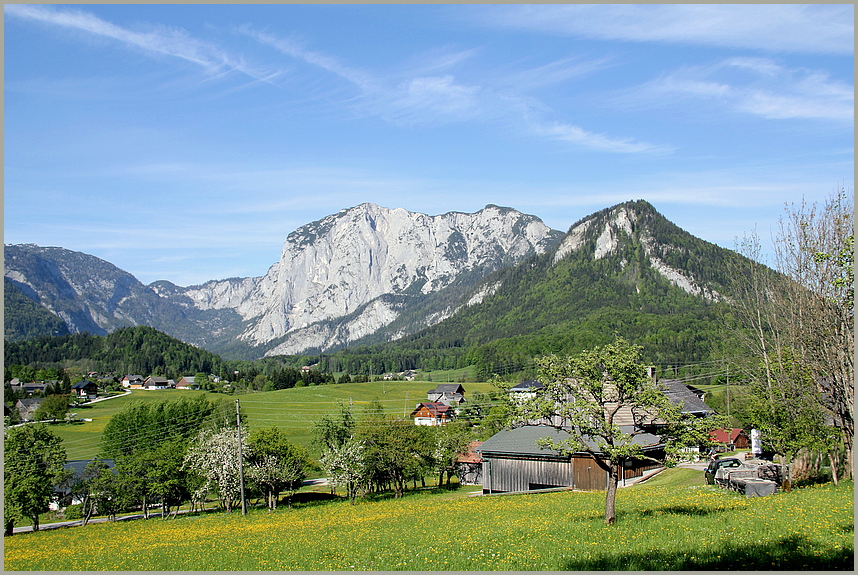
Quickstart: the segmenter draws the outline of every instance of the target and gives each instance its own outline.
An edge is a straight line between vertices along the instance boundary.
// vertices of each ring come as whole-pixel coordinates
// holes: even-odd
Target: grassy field
[[[418,402],[427,400],[427,392],[435,387],[437,383],[422,381],[388,381],[380,382],[314,386],[231,396],[210,393],[211,400],[221,399],[231,402],[238,398],[250,429],[273,426],[283,429],[294,443],[310,446],[313,424],[324,415],[338,411],[338,403],[352,404],[356,415],[373,401],[378,401],[386,412],[407,416]],[[90,459],[98,455],[100,447],[100,436],[108,420],[128,403],[135,400],[151,401],[199,394],[206,392],[181,390],[134,390],[130,395],[99,402],[89,406],[80,406],[72,410],[81,418],[93,419],[91,422],[52,425],[51,430],[63,439],[69,459]],[[476,391],[486,393],[494,388],[488,383],[464,383],[466,400]]]
[[[5,570],[504,570],[509,571],[582,570],[852,570],[854,553],[853,483],[825,484],[754,499],[711,486],[680,486],[685,480],[670,470],[662,474],[663,485],[650,482],[618,491],[616,526],[603,525],[604,493],[566,492],[480,497],[464,497],[470,486],[453,492],[416,492],[398,500],[362,501],[353,506],[341,500],[308,502],[269,514],[262,510],[251,510],[248,515],[215,513],[164,520],[133,521],[15,535],[5,539]]]

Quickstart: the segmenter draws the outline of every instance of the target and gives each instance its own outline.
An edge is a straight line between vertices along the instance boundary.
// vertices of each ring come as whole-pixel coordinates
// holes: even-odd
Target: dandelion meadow
[[[236,512],[103,524],[17,535],[5,539],[5,570],[529,570],[853,570],[853,483],[844,481],[837,487],[827,483],[755,499],[713,487],[636,486],[619,491],[617,525],[603,524],[604,493],[564,492],[463,498],[462,492],[413,494],[398,500],[361,501],[354,505],[341,501],[279,509],[273,513],[252,509],[245,518]]]

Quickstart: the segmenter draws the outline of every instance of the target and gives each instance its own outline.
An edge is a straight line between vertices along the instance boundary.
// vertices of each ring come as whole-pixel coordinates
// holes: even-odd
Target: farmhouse
[[[150,376],[144,381],[143,385],[143,389],[152,390],[159,390],[168,389],[171,387],[167,378],[158,376]]]
[[[124,377],[121,381],[121,385],[125,388],[136,389],[142,389],[144,381],[145,381],[142,375],[129,374]]]
[[[544,384],[536,380],[527,380],[529,381],[524,381],[509,389],[510,396],[514,401],[519,402],[536,397],[537,393],[544,388]]]
[[[71,386],[71,393],[80,399],[89,400],[93,400],[97,398],[98,384],[88,380],[83,380]]]
[[[750,439],[743,429],[734,428],[729,430],[717,429],[719,430],[713,430],[710,434],[711,439],[719,443],[725,444],[728,449],[746,449],[750,447]]]
[[[195,381],[195,376],[185,376],[180,379],[175,385],[176,389],[199,389],[199,385]]]
[[[435,389],[431,390],[427,393],[427,397],[430,402],[440,402],[447,405],[458,404],[464,401],[464,396],[465,390],[461,384],[438,384]]]
[[[410,416],[414,419],[415,425],[430,426],[441,426],[453,419],[453,410],[450,406],[440,402],[425,402],[418,403],[416,407],[412,412]]]
[[[482,477],[483,493],[500,493],[564,487],[582,490],[603,490],[607,488],[608,474],[600,467],[589,453],[583,451],[565,455],[556,450],[542,448],[536,442],[544,437],[558,441],[571,438],[570,432],[545,425],[529,425],[499,432],[474,450],[482,456]],[[661,457],[665,451],[657,436],[649,434],[636,435],[634,441],[642,446],[645,453],[655,457]],[[630,460],[624,471],[623,480],[642,476],[644,472],[658,468],[660,464],[647,460]],[[594,442],[590,447],[596,447]]]
[[[21,399],[16,402],[15,407],[18,412],[21,421],[30,421],[33,419],[33,415],[43,400],[43,398],[27,398],[25,399]]]

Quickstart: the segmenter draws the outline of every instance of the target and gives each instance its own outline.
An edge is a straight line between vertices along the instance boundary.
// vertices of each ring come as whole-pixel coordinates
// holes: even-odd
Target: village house
[[[74,487],[79,483],[84,480],[87,474],[85,473],[86,467],[92,462],[89,460],[68,460],[63,467],[67,477],[59,484],[54,486],[52,496],[52,501],[49,505],[50,509],[55,511],[70,505],[77,505],[83,502],[81,500],[73,496]],[[112,473],[116,474],[115,461],[112,459],[101,459]]]
[[[727,430],[720,429],[710,432],[710,437],[712,440],[725,445],[728,450],[741,449],[748,449],[750,446],[750,439],[743,429],[735,428]]]
[[[412,411],[410,417],[414,418],[415,425],[430,426],[439,426],[444,425],[453,419],[453,409],[448,405],[438,402],[423,402],[417,404],[416,408]]]
[[[16,402],[15,407],[19,415],[20,421],[24,422],[33,420],[33,415],[43,400],[43,398],[26,398],[24,399],[20,399]]]
[[[129,374],[124,377],[121,381],[121,385],[125,388],[136,389],[142,389],[145,380],[142,375]]]
[[[21,382],[16,377],[10,381],[10,388],[14,391],[24,391],[28,395],[32,395],[35,393],[44,394],[44,393],[48,387],[52,387],[53,383],[37,382]]]
[[[536,441],[546,437],[556,441],[568,438],[570,433],[563,429],[570,423],[555,416],[548,420],[531,421],[529,425],[502,431],[490,438],[476,450],[483,459],[483,491],[487,493],[522,491],[555,487],[568,487],[587,490],[605,490],[609,474],[598,465],[589,452],[583,451],[571,454],[562,454],[554,450],[540,448]],[[612,421],[627,433],[638,430],[634,439],[648,456],[656,458],[663,457],[664,447],[656,434],[662,423],[656,420],[641,426],[629,406],[619,408]],[[684,412],[702,418],[714,411],[703,402],[700,395],[677,379],[656,382],[667,398]],[[649,460],[631,460],[626,462],[622,480],[637,477],[661,466]],[[512,394],[536,394],[542,386],[536,382],[530,382]],[[596,443],[589,445],[597,454]]]
[[[158,390],[169,389],[171,388],[169,380],[167,378],[159,376],[150,376],[143,382],[143,389],[150,390]]]
[[[519,402],[534,398],[544,388],[544,384],[536,380],[527,380],[529,381],[524,381],[508,389],[510,396],[514,401]]]
[[[97,398],[98,385],[91,381],[87,380],[83,380],[71,386],[71,394],[79,399],[91,401]]]
[[[199,384],[195,382],[195,376],[184,376],[176,382],[175,387],[177,389],[190,389],[194,390],[199,389]]]
[[[427,393],[427,397],[430,402],[439,402],[448,405],[457,405],[465,401],[464,396],[465,390],[461,384],[438,384],[435,389],[431,390]]]

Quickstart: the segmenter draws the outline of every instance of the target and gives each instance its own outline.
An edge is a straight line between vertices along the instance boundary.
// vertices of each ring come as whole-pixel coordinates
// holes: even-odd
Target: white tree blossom
[[[196,472],[203,476],[206,481],[201,490],[208,491],[214,486],[222,505],[230,512],[236,501],[240,500],[241,494],[240,483],[239,446],[236,428],[224,428],[216,432],[204,430],[195,437],[185,457],[183,467]],[[250,451],[246,440],[247,432],[242,427],[241,438],[242,466]]]
[[[367,468],[365,457],[365,443],[361,440],[357,440],[352,437],[340,446],[333,445],[324,452],[320,460],[321,467],[333,485],[346,487],[348,495],[353,503],[360,487],[364,486],[366,480]]]

